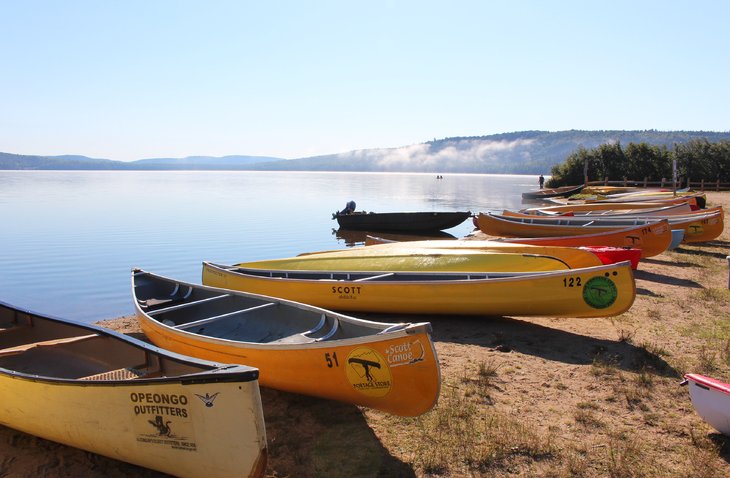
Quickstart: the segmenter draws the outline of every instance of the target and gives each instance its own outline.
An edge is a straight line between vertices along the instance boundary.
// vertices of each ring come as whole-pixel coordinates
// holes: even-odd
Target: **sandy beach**
[[[416,476],[591,476],[730,477],[730,439],[713,431],[694,411],[686,388],[678,386],[685,372],[705,373],[730,383],[730,298],[727,257],[730,253],[730,234],[727,229],[717,241],[687,246],[642,261],[636,274],[637,296],[632,309],[618,317],[595,319],[514,318],[507,317],[377,316],[380,321],[431,321],[442,374],[441,400],[434,410],[418,418],[400,418],[350,405],[263,389],[262,394],[269,448],[268,477],[303,476]],[[76,477],[164,476],[155,472],[48,441],[0,426],[0,477]],[[107,320],[102,325],[142,338],[134,316]],[[708,193],[708,205],[730,206],[730,193]]]

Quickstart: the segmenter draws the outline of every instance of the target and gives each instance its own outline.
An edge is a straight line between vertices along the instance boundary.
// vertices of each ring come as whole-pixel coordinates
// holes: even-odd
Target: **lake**
[[[521,192],[537,188],[536,176],[449,174],[438,180],[435,174],[383,173],[141,171],[0,171],[0,214],[5,225],[0,236],[0,301],[39,312],[89,322],[132,314],[131,272],[132,266],[191,282],[200,282],[202,260],[228,263],[289,256],[308,251],[343,248],[360,244],[364,237],[340,234],[331,213],[343,208],[347,201],[355,200],[357,209],[378,212],[407,211],[446,211],[469,210],[473,213],[522,207]],[[474,230],[470,220],[445,232],[461,238]]]

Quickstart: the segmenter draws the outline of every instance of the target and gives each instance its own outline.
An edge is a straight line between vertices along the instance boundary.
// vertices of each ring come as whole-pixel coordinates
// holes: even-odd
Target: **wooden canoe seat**
[[[30,343],[2,349],[0,349],[0,356],[11,355],[21,353],[36,347],[49,347],[57,345],[79,342],[98,337],[101,337],[97,334],[89,334],[89,335],[69,337],[49,340]]]
[[[128,367],[104,372],[79,378],[79,380],[92,380],[115,381],[132,380],[144,376],[145,372],[133,367]]]

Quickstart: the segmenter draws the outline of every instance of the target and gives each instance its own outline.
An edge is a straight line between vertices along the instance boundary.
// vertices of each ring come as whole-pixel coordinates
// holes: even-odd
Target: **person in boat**
[[[352,214],[355,211],[356,207],[356,203],[352,200],[347,202],[345,208],[337,214],[344,215]]]
[[[544,176],[541,174],[539,177],[538,181],[539,183],[539,188],[542,189],[544,185]]]

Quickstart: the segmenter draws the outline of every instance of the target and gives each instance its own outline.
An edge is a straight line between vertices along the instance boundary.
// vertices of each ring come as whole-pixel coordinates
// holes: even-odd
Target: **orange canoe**
[[[588,246],[628,247],[641,249],[641,258],[656,256],[667,250],[672,241],[672,234],[667,221],[661,221],[647,226],[635,226],[617,230],[589,234],[566,236],[539,237],[502,238],[496,240],[504,242],[538,245],[547,245],[573,247]]]
[[[491,235],[510,237],[544,237],[578,235],[622,229],[627,227],[652,224],[660,220],[667,220],[671,229],[681,229],[685,230],[683,242],[687,243],[696,242],[703,242],[715,239],[724,231],[724,213],[721,207],[706,210],[704,214],[674,216],[670,217],[632,218],[568,217],[513,217],[491,213],[478,215],[476,219],[477,226],[485,233]]]

